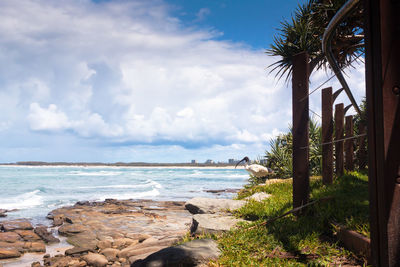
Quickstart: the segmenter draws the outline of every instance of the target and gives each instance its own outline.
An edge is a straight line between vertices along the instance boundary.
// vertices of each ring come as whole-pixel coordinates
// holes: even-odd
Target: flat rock
[[[52,235],[52,233],[47,231],[47,228],[44,226],[39,226],[35,228],[34,231],[41,239],[47,243],[56,243],[60,242],[60,240]]]
[[[220,251],[215,241],[211,239],[197,239],[199,240],[194,240],[181,245],[166,248],[152,254],[142,260],[138,260],[132,263],[131,267],[158,266],[197,266],[201,264],[204,264],[213,259],[217,259],[220,255]]]
[[[90,253],[84,256],[83,255],[83,259],[88,263],[86,264],[96,267],[103,267],[107,265],[108,263],[108,262],[107,258],[103,255],[95,253]]]
[[[107,248],[103,250],[102,249],[101,254],[104,255],[107,259],[108,261],[112,261],[112,262],[116,261],[118,257],[117,257],[120,251],[117,249],[111,248]]]
[[[7,231],[24,230],[32,230],[33,228],[31,223],[27,220],[12,220],[8,221],[5,221],[1,222],[2,228],[4,231],[9,232]]]
[[[0,232],[0,241],[3,242],[13,243],[20,239],[20,235],[16,234],[18,233],[10,232]]]
[[[272,194],[268,194],[264,192],[260,192],[256,193],[250,196],[245,198],[245,199],[249,200],[253,200],[261,202],[262,201],[272,196],[270,195]]]
[[[21,255],[21,254],[17,249],[9,248],[0,248],[0,259],[15,258],[20,257]]]
[[[0,209],[0,217],[5,217],[8,215],[6,213],[9,211],[5,209]]]
[[[38,241],[42,239],[36,234],[33,231],[29,230],[17,230],[14,232],[21,236],[22,239],[26,241]]]
[[[89,252],[89,251],[91,252],[95,251],[90,248],[80,247],[74,247],[69,249],[68,248],[65,252],[65,255],[69,256],[76,255],[85,254]]]
[[[185,208],[193,214],[198,214],[217,213],[226,212],[230,210],[235,210],[241,208],[247,202],[242,200],[222,199],[204,198],[200,197],[196,197],[189,200],[185,203]]]
[[[59,226],[58,232],[63,235],[68,235],[81,233],[87,231],[87,227],[86,227],[81,224],[65,224],[60,227]]]
[[[232,227],[233,229],[238,222],[244,222],[244,220],[236,218],[232,216],[226,216],[214,214],[194,214],[193,217],[191,228],[190,230],[192,234],[204,234],[206,233],[215,234],[229,231]]]

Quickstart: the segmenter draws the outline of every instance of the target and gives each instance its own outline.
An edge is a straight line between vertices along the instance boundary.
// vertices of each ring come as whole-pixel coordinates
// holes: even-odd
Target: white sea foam
[[[0,199],[0,208],[5,209],[25,209],[34,207],[43,204],[43,197],[39,195],[40,191],[41,190],[35,190],[30,192],[29,192],[5,199]]]
[[[91,172],[79,171],[72,171],[68,173],[68,175],[77,176],[114,176],[122,174],[120,173],[122,172],[104,171]]]
[[[147,180],[146,183],[140,184],[125,184],[111,185],[107,185],[89,186],[85,186],[77,187],[80,189],[108,189],[106,188],[113,189],[129,189],[144,188],[149,187],[162,188],[162,185],[152,180]]]

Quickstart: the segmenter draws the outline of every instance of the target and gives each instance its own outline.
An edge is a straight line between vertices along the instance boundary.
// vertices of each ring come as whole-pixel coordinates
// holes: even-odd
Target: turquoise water
[[[213,189],[241,188],[246,182],[249,176],[243,169],[195,168],[165,168],[155,167],[151,168],[129,167],[60,167],[0,166],[0,209],[17,209],[17,211],[9,212],[5,219],[24,217],[29,218],[35,223],[46,223],[45,217],[49,211],[65,205],[71,205],[79,201],[97,201],[109,198],[120,199],[139,199],[172,200],[184,201],[196,196],[209,197],[229,197],[233,195],[218,195],[205,192],[205,190]]]

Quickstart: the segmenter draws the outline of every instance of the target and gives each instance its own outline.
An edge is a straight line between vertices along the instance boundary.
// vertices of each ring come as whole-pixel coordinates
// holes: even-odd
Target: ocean
[[[241,188],[247,182],[249,176],[244,169],[222,168],[148,167],[95,167],[73,166],[0,166],[0,209],[17,210],[7,213],[8,216],[1,219],[28,218],[35,224],[46,224],[50,222],[44,218],[51,210],[68,205],[72,205],[79,201],[101,201],[109,198],[118,199],[144,199],[185,201],[194,197],[231,198],[232,194],[226,193],[219,195],[206,190],[233,189]]]

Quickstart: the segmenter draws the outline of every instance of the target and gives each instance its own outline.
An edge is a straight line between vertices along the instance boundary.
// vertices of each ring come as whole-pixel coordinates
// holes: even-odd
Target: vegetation
[[[333,222],[339,223],[351,229],[356,230],[365,235],[369,236],[368,211],[368,189],[367,176],[360,173],[355,172],[347,174],[334,182],[332,186],[323,186],[320,178],[312,177],[311,182],[311,199],[319,199],[332,196],[332,200],[320,201],[308,208],[304,216],[298,217],[292,214],[276,220],[266,225],[261,225],[264,221],[278,216],[292,209],[292,188],[291,179],[281,180],[280,182],[256,186],[242,190],[238,195],[238,199],[242,199],[256,192],[265,192],[273,196],[261,202],[252,201],[236,212],[237,216],[254,221],[250,224],[242,226],[237,230],[232,231],[220,236],[217,240],[222,251],[222,255],[216,264],[224,266],[318,266],[348,264],[353,265],[360,265],[365,264],[365,259],[355,255],[341,247],[335,238],[336,232]]]
[[[292,59],[294,55],[303,52],[307,52],[309,57],[310,75],[314,69],[326,68],[327,62],[322,50],[321,43],[324,31],[327,26],[337,11],[346,1],[344,0],[310,0],[306,3],[298,6],[290,20],[283,20],[279,29],[279,34],[274,37],[273,43],[266,52],[269,55],[278,56],[280,59],[271,65],[272,71],[277,70],[276,75],[280,78],[286,75],[286,82],[291,77],[292,69]],[[363,38],[363,10],[360,3],[355,9],[351,16],[349,16],[338,27],[331,43],[333,53],[338,62],[340,67],[348,66],[364,51]]]
[[[289,127],[289,132],[285,134],[280,134],[275,138],[270,141],[270,151],[266,151],[265,157],[267,160],[267,166],[274,170],[274,177],[287,178],[292,177],[292,150],[293,144],[292,129],[293,128]],[[320,146],[321,140],[321,128],[318,123],[315,119],[310,119],[309,128],[309,142],[310,172],[311,175],[321,175],[322,161],[322,147]]]

